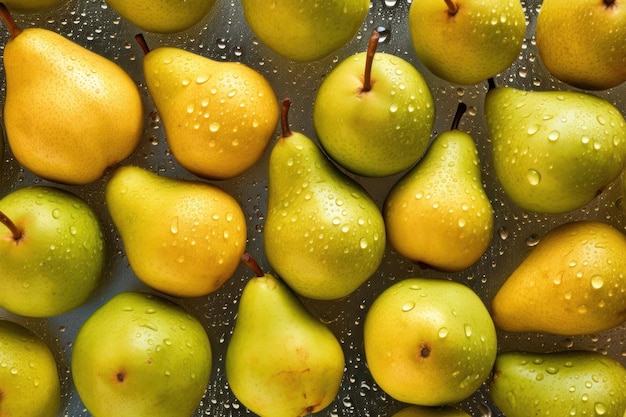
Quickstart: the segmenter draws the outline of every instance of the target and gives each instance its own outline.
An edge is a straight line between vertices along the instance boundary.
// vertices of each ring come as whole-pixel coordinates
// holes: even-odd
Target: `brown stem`
[[[291,136],[292,134],[289,127],[288,116],[289,111],[292,101],[290,98],[285,98],[282,100],[281,113],[281,137],[285,138]]]
[[[467,106],[464,102],[460,102],[457,107],[457,109],[452,123],[451,130],[457,130],[461,119],[463,115],[466,111],[467,110]]]
[[[11,38],[13,39],[19,35],[22,31],[18,26],[12,16],[10,12],[4,3],[0,3],[0,17],[5,23],[9,31]]]
[[[13,238],[14,241],[18,241],[22,238],[23,234],[22,230],[19,229],[12,220],[8,218],[8,216],[1,211],[0,212],[0,224],[2,224],[6,226],[12,234]]]
[[[372,87],[371,78],[371,72],[374,58],[378,44],[380,36],[379,32],[377,30],[373,30],[369,40],[367,49],[365,67],[363,82],[362,92],[366,92],[370,91]]]
[[[616,2],[616,0],[604,0],[603,3],[604,3],[604,7],[608,9],[611,8],[617,7]]]
[[[248,253],[244,253],[241,258],[242,262],[249,268],[254,272],[257,277],[262,277],[265,275],[262,269],[256,261],[252,256],[252,255]]]
[[[458,11],[458,5],[453,1],[455,0],[444,0],[448,8],[448,15],[451,16],[455,16]]]
[[[147,43],[143,34],[140,33],[135,35],[135,39],[142,49],[144,53],[144,55],[147,55],[150,51],[150,49]]]

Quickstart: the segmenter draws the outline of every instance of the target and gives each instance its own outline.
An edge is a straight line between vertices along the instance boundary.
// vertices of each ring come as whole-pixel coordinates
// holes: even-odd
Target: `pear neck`
[[[20,33],[21,35],[22,30],[17,24],[14,19],[7,7],[4,3],[0,3],[0,19],[2,19],[7,27],[8,28],[11,39],[16,38]]]

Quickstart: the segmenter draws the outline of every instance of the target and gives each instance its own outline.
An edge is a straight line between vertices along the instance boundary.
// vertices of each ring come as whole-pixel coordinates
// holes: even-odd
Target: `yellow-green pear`
[[[329,73],[321,84],[316,95],[313,110],[313,124],[321,145],[333,160],[351,172],[361,175],[379,177],[396,174],[415,164],[423,154],[429,144],[435,116],[435,106],[429,87],[420,72],[407,61],[392,54],[376,53],[380,34],[373,30],[367,52],[358,53],[344,60]]]
[[[494,212],[481,180],[481,168],[477,149],[471,136],[458,129],[459,119],[467,106],[461,104],[450,130],[442,133],[435,138],[423,159],[392,187],[385,201],[383,211],[388,241],[397,252],[411,260],[440,270],[455,271],[466,269],[477,261],[487,249],[492,239],[494,224]]]
[[[626,6],[618,0],[577,0],[573,2],[566,0],[543,0],[536,22],[536,43],[542,62],[551,74],[558,79],[578,88],[593,90],[601,90],[615,87],[626,81]]]
[[[392,417],[470,417],[470,415],[459,409],[450,406],[436,407],[427,407],[414,405],[406,407],[392,415]]]
[[[33,13],[49,9],[60,4],[66,0],[4,0],[3,2],[9,10],[13,12],[20,13]]]
[[[526,27],[525,13],[519,0],[414,0],[410,7],[408,19],[412,43],[419,59],[433,74],[449,82],[465,85],[475,84],[486,80],[502,72],[511,66],[518,56],[523,44]]]
[[[390,396],[402,402],[425,406],[439,406],[453,404],[468,398],[487,380],[496,357],[497,344],[495,327],[487,309],[477,294],[466,285],[444,279],[406,278],[387,288],[375,298],[366,316],[364,324],[364,348],[368,368],[376,383]]]
[[[297,297],[281,280],[263,272],[247,253],[243,260],[252,267],[256,275],[247,282],[241,295],[235,326],[227,348],[225,370],[229,386],[241,403],[254,413],[262,417],[291,417],[304,416],[318,412],[327,407],[337,396],[343,376],[345,364],[343,349],[335,336],[327,326],[309,312]]]
[[[113,221],[120,235],[129,262],[137,277],[151,287],[165,293],[180,297],[197,297],[216,291],[233,275],[238,266],[246,245],[246,221],[244,213],[236,199],[219,187],[203,182],[183,180],[161,176],[145,169],[133,166],[123,166],[114,171],[105,188],[106,202]]]
[[[55,359],[50,349],[46,343],[29,330],[20,324],[8,320],[0,319],[0,416],[7,417],[55,417],[60,410],[61,398],[61,386]]]
[[[370,0],[327,0],[323,2],[308,0],[241,0],[245,19],[255,35],[266,45],[276,53],[293,61],[304,62],[316,61],[325,57],[342,47],[352,39],[363,23],[370,7]]]
[[[279,105],[271,85],[260,73],[242,63],[234,62],[219,62],[179,48],[163,47],[150,50],[139,35],[138,40],[146,53],[143,63],[146,84],[163,123],[168,144],[174,157],[184,168],[201,177],[213,179],[225,179],[240,175],[260,159],[274,133],[279,117]]]
[[[124,18],[139,28],[147,31],[159,33],[171,33],[183,31],[191,27],[202,20],[209,12],[215,4],[215,0],[105,0],[109,5]]]
[[[384,222],[378,206],[363,187],[339,170],[332,164],[314,141],[303,134],[289,130],[287,115],[291,100],[284,99],[282,109],[282,135],[274,145],[270,156],[266,221],[264,229],[264,243],[267,259],[278,275],[298,294],[313,299],[336,299],[344,297],[352,293],[376,272],[382,260],[386,243]]]
[[[4,122],[9,145],[18,162],[33,173],[48,180],[73,184],[87,184],[100,178],[106,169],[128,157],[139,143],[143,130],[143,107],[138,88],[130,76],[117,64],[52,31],[41,28],[19,29],[4,5],[0,5],[0,15],[9,28],[11,36],[4,49],[4,65],[6,77],[6,100],[4,108]]]
[[[525,91],[511,87],[499,87],[488,90],[484,106],[486,121],[492,146],[494,168],[499,182],[510,199],[524,210],[553,214],[564,213],[581,207],[593,200],[601,190],[619,176],[626,160],[626,122],[619,109],[605,99],[587,93],[571,91]]]
[[[626,415],[626,371],[619,361],[598,352],[574,350],[548,353],[536,353],[517,351],[505,352],[498,355],[489,389],[490,396],[496,406],[508,417],[549,416],[587,416],[600,417],[604,416],[619,417]]]
[[[128,291],[116,294],[89,316],[80,328],[74,341],[71,360],[72,379],[81,400],[91,416],[106,417],[158,417],[189,417],[196,411],[207,388],[212,368],[212,350],[209,338],[201,322],[184,309],[170,300],[146,293]]]
[[[538,244],[505,281],[492,300],[492,315],[495,323],[502,330],[516,332],[542,332],[569,336],[598,333],[620,325],[626,320],[626,279],[623,274],[626,269],[626,236],[614,227],[598,221],[576,221],[563,224],[551,230],[543,236]]]

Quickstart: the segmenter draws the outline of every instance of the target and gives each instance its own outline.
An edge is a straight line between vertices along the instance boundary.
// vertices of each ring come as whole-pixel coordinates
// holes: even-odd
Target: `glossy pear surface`
[[[524,91],[509,87],[499,87],[489,91],[485,103],[485,114],[493,151],[494,168],[498,179],[507,195],[522,209],[542,213],[564,213],[581,207],[590,202],[601,190],[621,173],[626,159],[626,123],[620,111],[609,102],[593,95],[575,91]]]
[[[168,144],[175,158],[185,168],[198,176],[214,179],[222,179],[234,177],[244,172],[259,160],[273,135],[278,122],[279,106],[271,86],[262,75],[244,64],[233,62],[219,62],[178,48],[160,47],[149,52],[144,58],[144,70],[147,86],[162,119]]]
[[[601,90],[614,87],[626,81],[626,5],[616,0],[580,0],[573,2],[565,0],[543,0],[536,24],[536,43],[542,62],[551,74],[558,79],[578,88],[593,90]]]
[[[9,145],[18,162],[37,175],[46,179],[63,183],[78,184],[87,184],[99,179],[107,168],[127,158],[137,146],[143,132],[143,112],[141,96],[135,83],[125,71],[114,62],[83,47],[50,30],[38,28],[27,28],[7,42],[4,52],[4,64],[6,76],[6,100],[4,108],[4,121]]]
[[[386,199],[383,212],[389,243],[402,255],[413,261],[419,262],[441,270],[458,271],[469,267],[483,255],[492,240],[494,221],[493,209],[482,185],[478,152],[472,138],[466,133],[455,129],[444,132],[435,139],[423,159],[408,173],[392,187]]]
[[[183,31],[191,27],[202,20],[209,12],[215,3],[215,0],[107,0],[106,2],[124,18],[139,28],[150,32],[163,33],[171,33]]]
[[[44,186],[31,186],[15,190],[0,200],[0,209],[19,229],[21,235],[17,240],[10,230],[0,223],[0,307],[16,314],[32,317],[48,317],[65,313],[83,304],[92,294],[100,282],[105,262],[105,242],[98,218],[87,202],[74,195],[60,189]]]
[[[142,416],[188,417],[192,415],[200,403],[210,378],[212,363],[212,353],[210,341],[201,323],[194,317],[177,305],[157,296],[136,292],[123,292],[115,295],[93,313],[80,328],[74,342],[71,363],[73,382],[82,401],[92,415],[101,417]]]
[[[463,411],[449,406],[441,407],[409,406],[392,415],[392,417],[470,417],[470,415]]]
[[[508,278],[497,292],[492,302],[492,315],[497,326],[505,331],[526,332],[544,332],[562,335],[572,335],[595,334],[619,325],[626,320],[626,281],[622,273],[626,268],[626,235],[610,225],[595,221],[578,221],[564,224],[549,231]]]
[[[626,412],[626,371],[620,363],[609,357],[593,351],[569,351],[549,353],[506,352],[498,355],[494,368],[494,373],[489,392],[494,404],[508,417],[585,415],[583,416],[623,416]]]
[[[303,296],[316,299],[336,299],[349,295],[374,274],[382,260],[386,242],[383,218],[376,204],[363,188],[336,168],[312,140],[300,133],[294,132],[289,136],[278,139],[270,155],[267,211],[264,233],[264,242],[267,258],[275,271],[294,291]]]
[[[325,408],[337,397],[344,370],[344,356],[341,346],[332,332],[316,317],[311,314],[285,284],[271,275],[266,274],[261,277],[252,278],[246,285],[241,296],[236,323],[227,349],[225,369],[229,385],[235,395],[248,409],[263,417],[290,417],[310,415]]]
[[[411,3],[408,19],[412,43],[421,62],[435,75],[449,82],[465,85],[475,84],[486,80],[508,69],[518,56],[522,46],[526,29],[526,19],[520,0],[497,0],[488,2],[480,0],[452,0],[456,7],[456,12],[451,12],[445,0],[419,0]]]
[[[331,158],[348,170],[360,175],[378,177],[395,174],[413,165],[424,153],[429,143],[435,115],[435,108],[433,98],[424,78],[409,62],[390,54],[376,53],[372,65],[371,79],[372,85],[370,91],[363,91],[363,75],[367,53],[359,53],[344,60],[328,74],[321,84],[315,99],[313,114],[314,127],[321,144]]]
[[[53,7],[60,4],[66,0],[4,0],[3,2],[12,12],[23,13],[33,13],[45,10]]]
[[[208,294],[218,289],[232,276],[239,265],[246,243],[246,226],[244,213],[236,200],[222,189],[210,184],[197,181],[187,181],[161,176],[139,167],[127,166],[116,169],[106,186],[105,197],[113,221],[119,233],[130,264],[138,278],[153,288],[168,294],[180,297],[194,297]]]
[[[48,346],[28,329],[17,323],[6,320],[0,320],[0,376],[0,415],[11,417],[55,417],[60,410],[61,396],[60,381],[54,356]]]
[[[241,0],[246,21],[254,33],[260,40],[277,54],[294,61],[305,62],[315,61],[323,58],[342,47],[351,40],[363,23],[370,7],[370,0],[327,0],[323,2],[307,0]]]
[[[388,287],[375,299],[367,313],[364,325],[364,347],[368,368],[376,383],[390,396],[402,402],[425,406],[439,406],[461,401],[472,395],[489,376],[496,356],[496,332],[489,313],[479,297],[469,287],[453,281],[419,278],[408,278]]]

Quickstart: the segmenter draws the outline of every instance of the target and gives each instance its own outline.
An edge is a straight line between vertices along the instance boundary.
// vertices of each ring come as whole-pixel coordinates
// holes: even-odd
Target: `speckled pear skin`
[[[464,411],[451,406],[439,407],[411,406],[409,406],[395,413],[392,417],[469,417],[471,416]]]
[[[626,160],[626,123],[621,112],[606,100],[587,93],[571,91],[525,91],[509,87],[499,87],[489,90],[485,102],[485,113],[493,154],[494,168],[498,179],[504,190],[513,202],[523,209],[535,212],[554,214],[569,212],[588,204],[608,184],[619,176]]]
[[[46,10],[61,4],[67,0],[3,0],[3,2],[12,12],[21,13],[36,13],[41,11]]]

